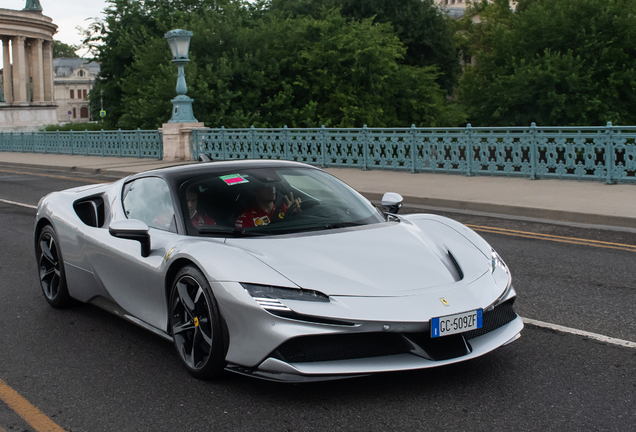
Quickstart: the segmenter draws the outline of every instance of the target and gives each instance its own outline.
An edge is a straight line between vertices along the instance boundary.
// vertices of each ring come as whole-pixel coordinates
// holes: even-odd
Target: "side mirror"
[[[211,156],[210,154],[204,153],[200,153],[198,157],[198,161],[201,162],[213,162],[214,160]]]
[[[399,194],[391,192],[386,192],[383,196],[381,203],[383,208],[384,213],[393,214],[397,214],[402,206],[403,197]]]
[[[119,238],[139,241],[141,245],[141,257],[148,257],[150,254],[151,244],[149,232],[149,228],[143,221],[132,219],[127,219],[125,220],[116,220],[110,223],[109,228],[109,233],[113,236]]]

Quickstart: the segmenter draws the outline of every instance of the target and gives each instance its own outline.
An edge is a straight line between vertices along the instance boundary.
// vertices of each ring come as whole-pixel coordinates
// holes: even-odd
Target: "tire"
[[[48,303],[55,308],[64,308],[72,305],[72,299],[69,294],[66,279],[62,255],[59,242],[56,233],[52,226],[46,225],[40,233],[36,247],[36,253],[40,283],[44,295]]]
[[[173,283],[170,298],[170,331],[173,337],[175,348],[180,359],[190,374],[199,379],[210,379],[218,377],[223,374],[226,365],[221,318],[218,305],[207,280],[200,270],[192,266],[186,266],[178,272]]]

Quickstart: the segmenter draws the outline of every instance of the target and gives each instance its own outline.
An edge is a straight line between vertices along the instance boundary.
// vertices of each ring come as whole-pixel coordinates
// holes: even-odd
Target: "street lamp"
[[[188,52],[191,38],[193,34],[192,32],[180,29],[176,29],[168,32],[164,36],[167,40],[173,56],[172,61],[178,68],[178,76],[176,88],[177,96],[171,101],[173,104],[172,116],[168,123],[186,123],[197,122],[193,114],[192,107],[193,99],[186,96],[187,90],[184,69],[185,64],[190,61],[188,57]]]

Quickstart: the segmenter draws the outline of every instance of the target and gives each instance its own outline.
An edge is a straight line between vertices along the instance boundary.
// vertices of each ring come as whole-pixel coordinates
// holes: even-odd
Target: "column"
[[[4,67],[3,76],[3,92],[4,98],[7,103],[13,103],[12,86],[12,72],[10,50],[9,43],[11,38],[5,37],[2,38],[3,50],[3,63]]]
[[[13,62],[13,78],[14,100],[14,105],[28,105],[26,92],[27,88],[26,68],[25,49],[25,37],[21,36],[16,36],[12,38]]]
[[[43,73],[44,101],[48,104],[53,104],[54,102],[53,72],[53,61],[52,57],[53,53],[52,46],[52,41],[43,41]]]
[[[33,103],[35,104],[44,105],[44,95],[43,52],[42,48],[43,40],[41,39],[34,39],[31,46],[32,58],[31,65],[32,63],[33,92]]]
[[[32,62],[33,58],[32,54],[31,39],[27,38],[25,45],[25,63],[26,67],[25,78],[26,88],[27,102],[31,104],[31,85],[33,74],[33,67]]]

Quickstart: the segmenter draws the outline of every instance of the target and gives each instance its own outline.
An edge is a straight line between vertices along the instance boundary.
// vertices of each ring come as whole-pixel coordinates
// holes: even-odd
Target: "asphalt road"
[[[284,385],[233,375],[209,383],[192,379],[181,366],[170,343],[93,306],[84,305],[65,310],[50,309],[40,291],[34,258],[32,234],[35,209],[0,202],[0,379],[66,431],[308,431],[503,430],[554,431],[587,430],[629,431],[636,425],[636,349],[621,347],[575,335],[528,325],[519,341],[472,361],[442,368],[304,385]],[[455,214],[447,214],[472,226],[505,228],[506,234],[480,232],[510,265],[518,294],[517,311],[525,317],[636,342],[636,291],[635,272],[636,252],[527,237],[513,231],[636,245],[636,234]],[[0,199],[34,205],[48,192],[101,180],[95,177],[0,166]],[[35,430],[0,400],[0,432]]]

